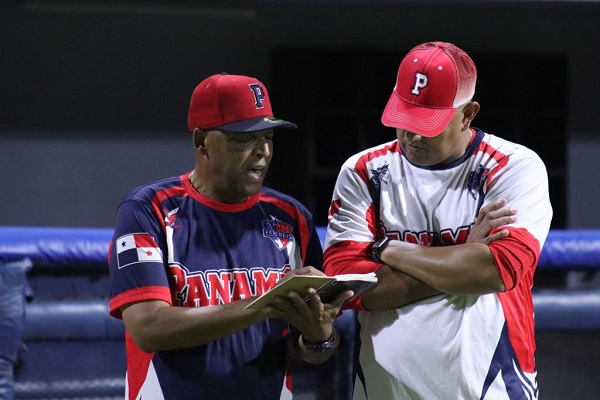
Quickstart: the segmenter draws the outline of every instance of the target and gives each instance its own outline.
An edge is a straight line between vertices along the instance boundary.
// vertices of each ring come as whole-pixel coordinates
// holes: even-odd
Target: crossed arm
[[[428,297],[443,293],[459,294],[466,295],[505,291],[504,285],[499,276],[491,251],[487,245],[494,241],[507,237],[510,232],[505,229],[496,231],[490,235],[492,231],[516,220],[516,210],[506,207],[506,200],[500,200],[482,208],[470,232],[466,244],[447,247],[427,247],[394,240],[381,252],[381,260],[385,263],[376,272],[380,283],[363,294],[362,305],[366,310],[382,310],[400,307]]]

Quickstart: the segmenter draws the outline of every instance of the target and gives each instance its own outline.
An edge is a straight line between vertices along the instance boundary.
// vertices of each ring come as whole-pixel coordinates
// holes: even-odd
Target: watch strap
[[[305,341],[303,337],[301,337],[302,343],[306,350],[312,353],[321,353],[329,351],[334,349],[337,337],[336,328],[335,330],[335,325],[332,325],[332,332],[329,338],[322,342],[317,343],[313,343]]]
[[[371,246],[371,260],[378,263],[382,263],[381,259],[381,255],[382,251],[386,248],[390,241],[389,237],[384,235],[384,237],[376,242]]]

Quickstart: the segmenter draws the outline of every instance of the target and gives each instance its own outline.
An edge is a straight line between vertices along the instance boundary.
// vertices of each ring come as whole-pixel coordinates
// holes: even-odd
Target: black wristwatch
[[[316,343],[306,342],[302,336],[301,340],[306,350],[312,353],[323,353],[335,349],[336,336],[337,336],[336,332],[335,325],[332,325],[332,331],[331,335],[328,339],[323,342]]]
[[[386,248],[390,241],[390,237],[384,236],[383,238],[376,242],[371,246],[371,260],[378,263],[382,263],[381,259],[381,255],[382,251]]]

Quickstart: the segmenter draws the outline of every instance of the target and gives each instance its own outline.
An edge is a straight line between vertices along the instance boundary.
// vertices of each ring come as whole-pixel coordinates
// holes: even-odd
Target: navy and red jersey
[[[257,194],[238,204],[221,203],[201,195],[191,185],[187,174],[139,187],[130,192],[119,206],[116,225],[109,252],[109,265],[111,281],[110,314],[121,319],[120,308],[129,304],[149,300],[163,300],[175,307],[210,307],[260,295],[276,283],[288,271],[310,265],[320,269],[322,262],[322,248],[313,223],[312,216],[303,205],[291,197],[265,187]],[[279,319],[268,319],[211,343],[194,348],[146,353],[139,349],[126,332],[127,370],[127,399],[238,399],[243,398],[280,399],[286,373],[288,323]]]

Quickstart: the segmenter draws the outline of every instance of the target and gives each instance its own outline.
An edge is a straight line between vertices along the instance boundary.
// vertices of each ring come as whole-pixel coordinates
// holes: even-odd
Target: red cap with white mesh
[[[474,96],[476,81],[476,68],[471,58],[462,50],[451,43],[439,42],[428,42],[415,47],[405,56],[400,65],[394,90],[386,106],[381,119],[382,123],[386,126],[404,129],[426,137],[434,137],[441,133],[446,127],[454,115],[458,108],[470,101]]]

